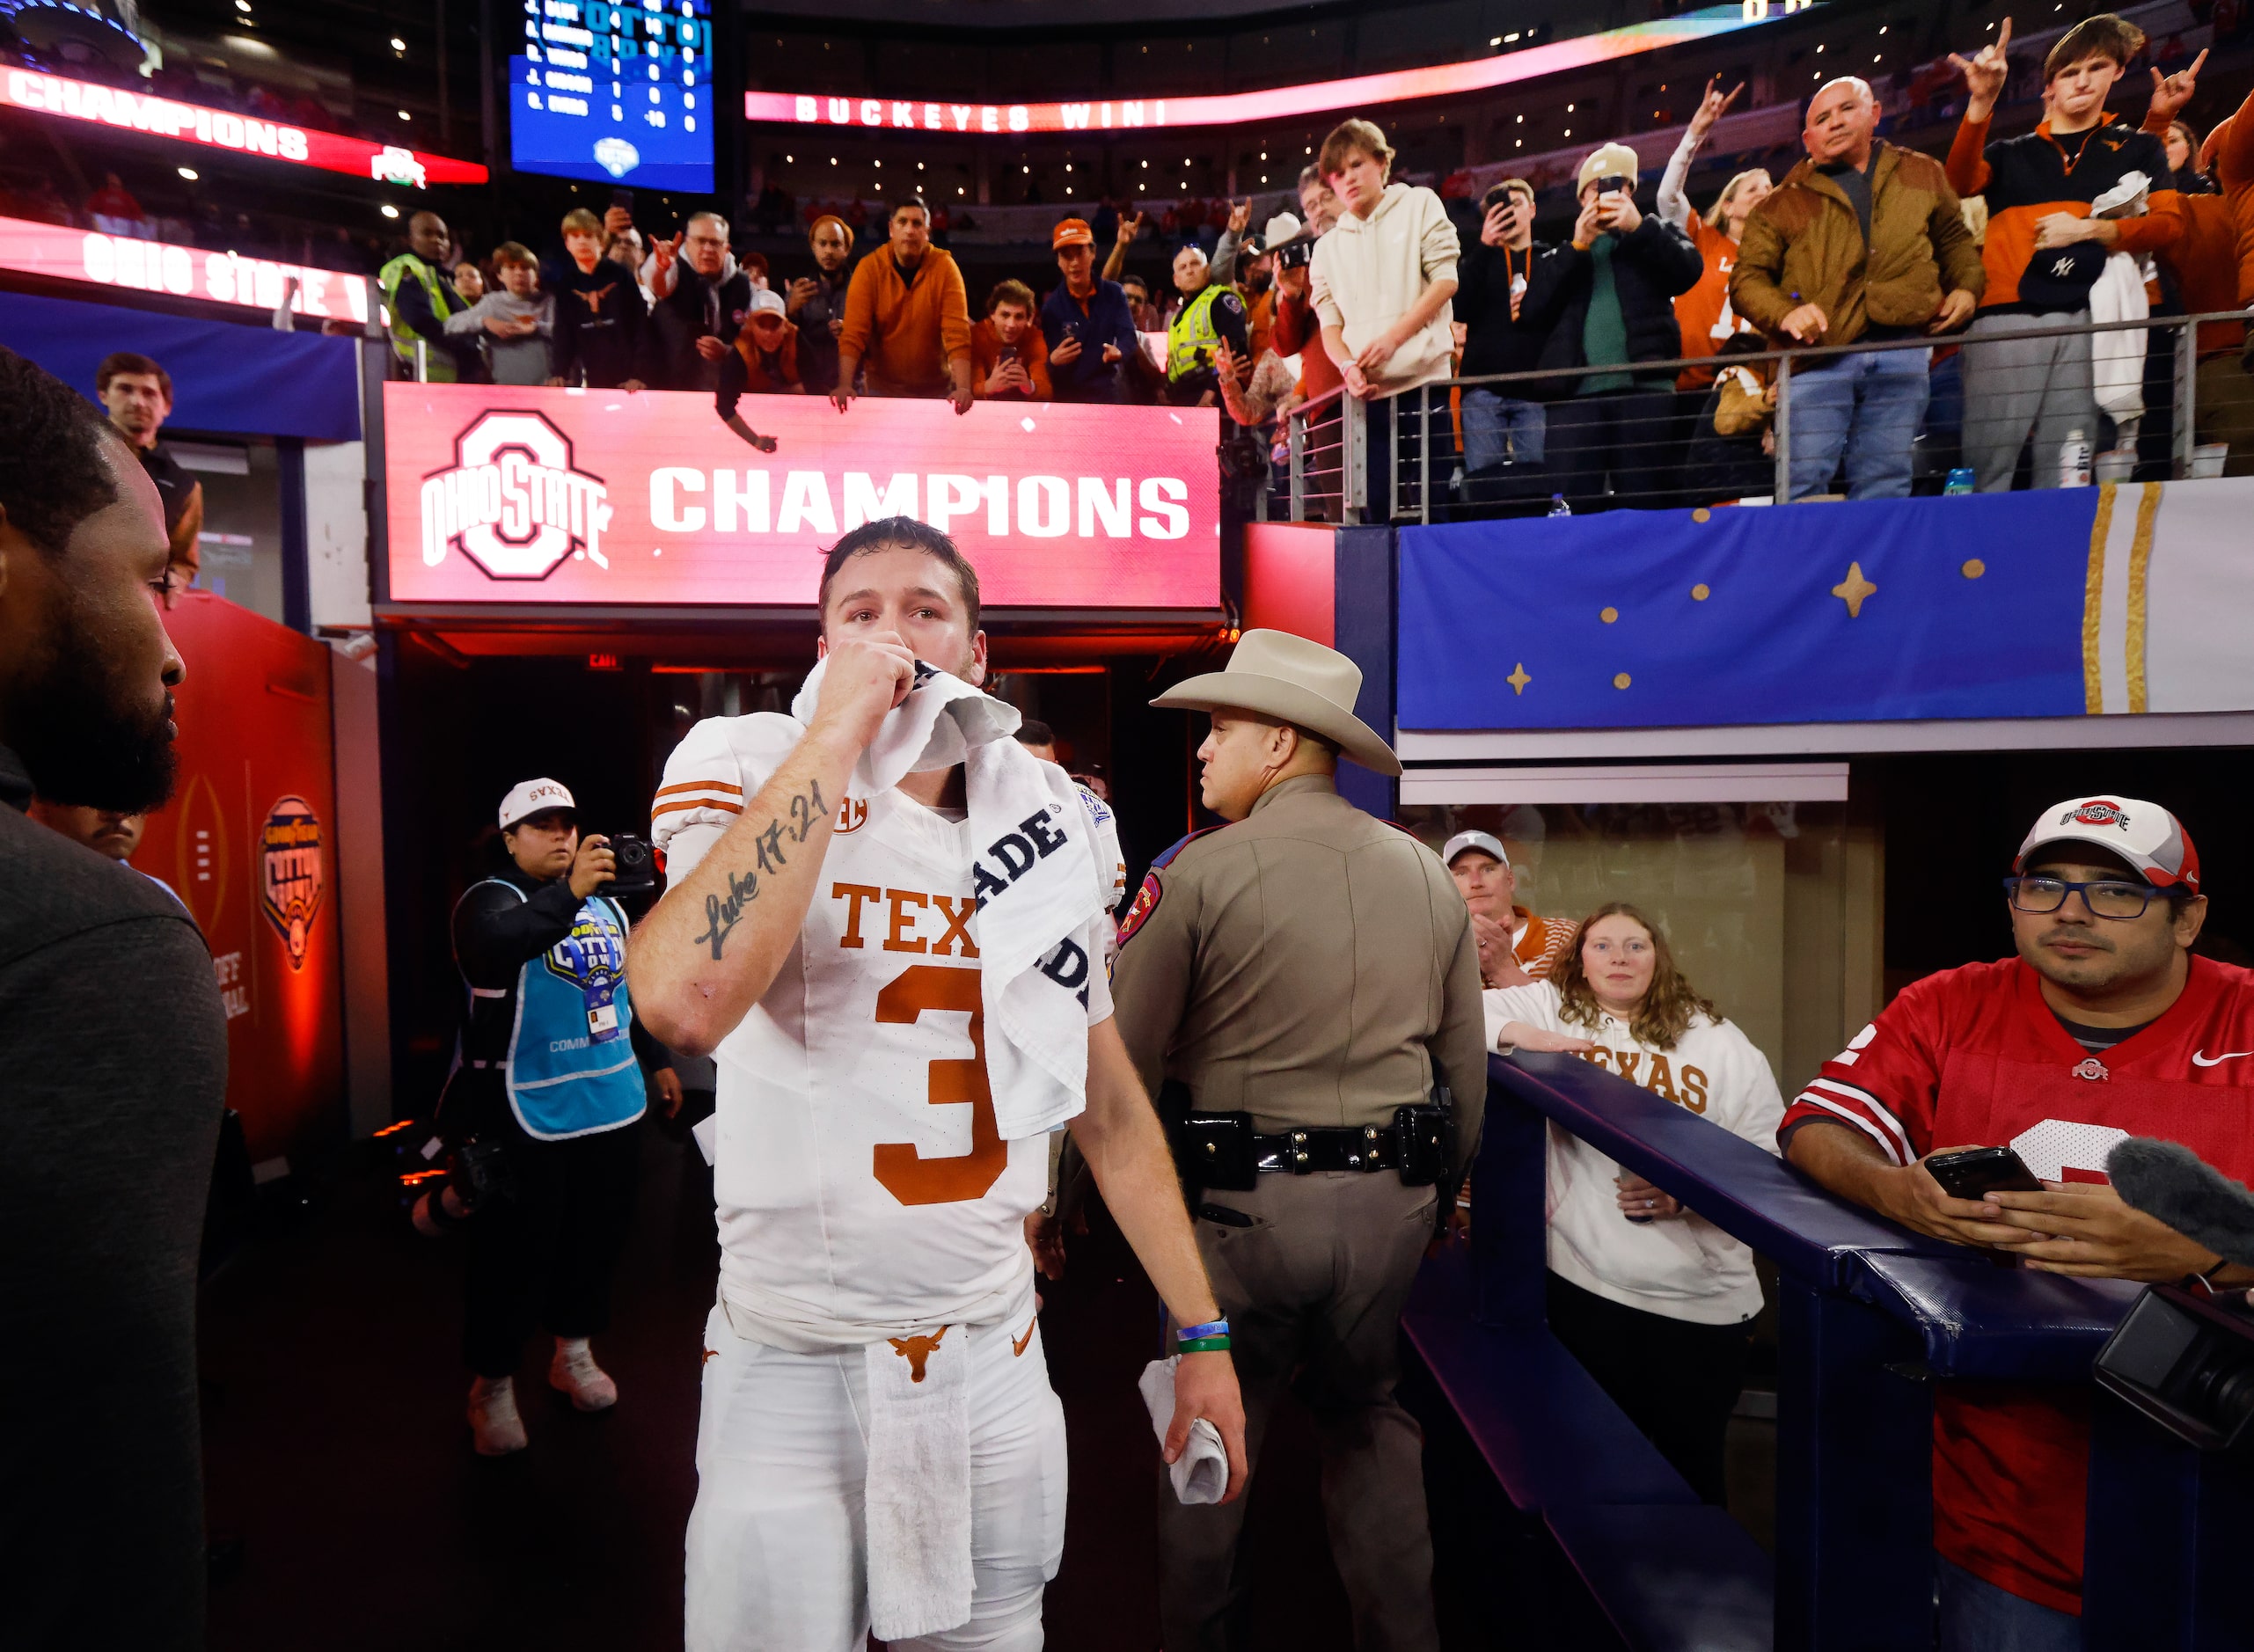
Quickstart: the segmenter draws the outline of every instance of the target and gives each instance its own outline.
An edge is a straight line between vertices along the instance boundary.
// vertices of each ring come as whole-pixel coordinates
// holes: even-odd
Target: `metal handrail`
[[[2232,310],[2103,322],[2084,322],[2016,330],[2008,336],[2013,343],[2103,333],[2175,330],[2172,469],[2178,477],[2188,474],[2196,442],[2198,331],[2207,323],[2248,324],[2254,311]],[[1778,396],[1775,419],[1775,497],[1788,500],[1791,441],[1790,388],[1795,374],[1844,357],[1875,353],[1978,345],[1990,340],[1958,331],[1942,334],[1856,340],[1842,345],[1782,346],[1730,356],[1726,366],[1775,366]],[[1436,409],[1445,409],[1449,391],[1573,382],[1591,370],[1586,366],[1452,376],[1414,389],[1421,398],[1419,437],[1430,438]],[[1431,442],[1418,441],[1416,500],[1410,506],[1399,460],[1401,418],[1409,415],[1399,401],[1412,391],[1395,392],[1387,519],[1431,521]],[[1634,362],[1622,370],[1671,381],[1687,369],[1715,369],[1718,358],[1709,355]],[[1343,394],[1343,386],[1292,413],[1292,438],[1302,439],[1305,415]],[[1294,491],[1292,519],[1303,521],[1303,492]]]

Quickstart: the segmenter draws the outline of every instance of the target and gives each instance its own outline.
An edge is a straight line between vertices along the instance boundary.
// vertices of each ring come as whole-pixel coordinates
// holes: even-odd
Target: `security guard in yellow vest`
[[[390,316],[392,349],[405,377],[416,377],[416,343],[425,344],[425,382],[454,383],[459,379],[455,343],[448,341],[443,321],[469,307],[454,289],[449,268],[452,246],[450,230],[439,215],[423,210],[411,216],[408,227],[409,251],[391,259],[378,274],[383,299]]]
[[[1233,289],[1211,282],[1207,257],[1195,243],[1184,245],[1174,261],[1174,279],[1184,302],[1168,325],[1167,401],[1174,406],[1211,406],[1218,401],[1218,381],[1213,363],[1217,346],[1226,340],[1239,363],[1248,362],[1248,331],[1242,301]]]
[[[1386,775],[1401,771],[1386,743],[1353,713],[1362,674],[1346,656],[1299,636],[1247,630],[1224,670],[1187,680],[1153,703],[1210,712],[1212,730],[1199,751],[1204,802],[1231,823],[1195,834],[1158,859],[1124,923],[1112,986],[1118,1033],[1173,1133],[1189,1181],[1199,1247],[1232,1339],[1255,1473],[1267,1425],[1287,1387],[1314,1411],[1331,1552],[1349,1599],[1358,1652],[1437,1652],[1419,1428],[1396,1398],[1398,1319],[1427,1243],[1480,1135],[1487,1071],[1479,964],[1468,911],[1438,859],[1405,830],[1368,815],[1337,794],[1334,770],[1342,755]],[[1246,1578],[1236,1551],[1246,1503],[1184,1505],[1160,1486],[1160,1627],[1166,1652],[1240,1652],[1248,1644]]]

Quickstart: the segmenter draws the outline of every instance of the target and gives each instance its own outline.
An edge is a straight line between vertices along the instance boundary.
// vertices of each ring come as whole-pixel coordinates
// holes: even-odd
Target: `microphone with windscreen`
[[[2107,1161],[2108,1176],[2124,1201],[2233,1263],[2254,1267],[2254,1190],[2221,1174],[2182,1144],[2133,1137],[2115,1145]]]

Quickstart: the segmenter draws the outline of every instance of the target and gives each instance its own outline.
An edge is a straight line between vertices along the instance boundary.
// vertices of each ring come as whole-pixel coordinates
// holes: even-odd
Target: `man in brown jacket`
[[[1194,1165],[1196,1234],[1230,1334],[1246,1410],[1248,1458],[1287,1385],[1314,1409],[1333,1554],[1351,1608],[1355,1647],[1431,1652],[1437,1648],[1419,1428],[1394,1396],[1400,1313],[1438,1214],[1477,1141],[1487,1079],[1479,965],[1468,911],[1437,856],[1401,830],[1371,817],[1337,795],[1333,773],[1341,754],[1388,775],[1400,766],[1381,739],[1352,713],[1362,674],[1333,649],[1281,632],[1248,630],[1224,671],[1185,681],[1153,703],[1211,712],[1213,728],[1200,749],[1204,802],[1232,823],[1195,835],[1160,859],[1130,910],[1112,982],[1116,1024],[1131,1058],[1177,1132],[1178,1155]],[[1244,1575],[1236,1553],[1245,1503],[1186,1506],[1160,1488],[1161,1632],[1167,1652],[1234,1652],[1248,1644]],[[1453,1093],[1453,1152],[1438,1129],[1428,1099],[1438,1084]]]
[[[1804,140],[1810,157],[1795,167],[1748,219],[1730,284],[1733,308],[1777,342],[1828,346],[1914,339],[1950,332],[1969,319],[1986,285],[1981,261],[1940,163],[1876,138],[1878,103],[1867,82],[1847,77],[1823,86],[1810,105]],[[1790,499],[1827,492],[1843,457],[1852,499],[1907,497],[1912,488],[1911,444],[1924,420],[1931,348],[1899,347],[1796,364],[1788,386]]]
[[[843,412],[851,405],[858,376],[866,369],[866,392],[880,396],[948,397],[959,414],[968,411],[973,400],[970,323],[964,280],[951,254],[931,245],[928,208],[919,197],[909,194],[895,202],[889,221],[889,246],[862,259],[849,281],[838,346],[838,380],[831,398]]]

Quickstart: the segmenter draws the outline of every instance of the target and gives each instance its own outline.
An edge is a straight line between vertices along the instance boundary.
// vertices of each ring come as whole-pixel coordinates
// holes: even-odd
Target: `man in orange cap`
[[[1096,274],[1093,233],[1086,221],[1072,216],[1057,224],[1051,241],[1065,282],[1050,293],[1039,321],[1048,349],[1048,365],[1057,399],[1070,402],[1123,402],[1131,399],[1131,368],[1140,348],[1133,315],[1122,287]]]

